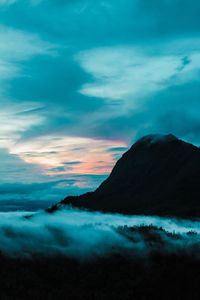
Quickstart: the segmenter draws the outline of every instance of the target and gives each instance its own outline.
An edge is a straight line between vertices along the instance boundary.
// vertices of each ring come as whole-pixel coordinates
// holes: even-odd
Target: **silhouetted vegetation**
[[[63,257],[51,258],[36,258],[29,260],[10,259],[3,257],[0,258],[0,291],[1,299],[31,299],[35,300],[44,299],[70,299],[74,300],[79,299],[107,299],[111,300],[122,299],[124,300],[129,299],[186,299],[195,300],[200,298],[200,263],[190,256],[173,254],[173,255],[153,253],[148,261],[139,258],[130,260],[124,256],[117,256],[107,257],[91,262],[80,263]]]
[[[152,247],[148,257],[143,255],[139,256],[130,255],[130,253],[118,253],[82,262],[61,256],[45,257],[33,255],[32,259],[22,259],[10,258],[0,255],[0,298],[20,300],[26,299],[35,300],[55,300],[59,299],[80,300],[130,300],[139,299],[137,300],[151,299],[155,300],[184,299],[196,300],[200,298],[200,260],[190,252],[182,252],[178,251],[173,253],[163,251],[162,249]],[[126,226],[116,229],[122,234],[127,235],[133,233],[140,233],[148,243],[157,244],[163,244],[162,235],[169,235],[170,238],[179,239],[178,235],[165,232],[162,228],[157,228],[153,226],[145,227],[147,226],[129,228]]]

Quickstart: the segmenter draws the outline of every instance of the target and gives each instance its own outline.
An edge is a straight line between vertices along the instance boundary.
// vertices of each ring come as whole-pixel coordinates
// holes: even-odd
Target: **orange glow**
[[[113,152],[109,150],[114,147],[127,147],[126,143],[118,140],[112,141],[88,138],[76,137],[61,137],[49,136],[47,137],[39,138],[20,144],[15,145],[11,150],[10,153],[16,154],[27,163],[36,164],[42,166],[45,174],[50,176],[70,174],[108,174],[115,163],[115,159],[113,157]]]

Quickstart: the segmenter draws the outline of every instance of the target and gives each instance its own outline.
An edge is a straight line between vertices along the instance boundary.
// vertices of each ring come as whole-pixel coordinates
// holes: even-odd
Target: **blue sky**
[[[95,187],[105,178],[118,158],[137,138],[150,133],[172,133],[185,140],[200,145],[200,37],[199,1],[179,0],[109,0],[105,1],[95,0],[0,0],[0,162],[0,198],[1,210],[20,208],[42,207],[57,201],[70,194],[79,194]]]

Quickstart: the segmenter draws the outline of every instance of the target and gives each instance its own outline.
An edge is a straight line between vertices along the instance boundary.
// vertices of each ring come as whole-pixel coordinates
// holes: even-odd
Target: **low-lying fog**
[[[182,251],[191,252],[197,255],[200,249],[200,221],[181,220],[170,218],[153,217],[143,216],[127,216],[116,214],[105,214],[97,212],[91,212],[72,209],[58,211],[52,214],[42,212],[38,212],[29,218],[24,218],[30,213],[22,212],[0,213],[0,249],[3,254],[14,256],[30,257],[34,254],[50,255],[64,255],[80,259],[87,259],[114,253],[127,253],[135,255],[147,255],[152,249],[157,247],[163,251]],[[149,226],[151,225],[163,228],[166,232],[158,229],[157,234],[162,242],[148,243],[143,234],[138,230],[129,231],[129,227]]]

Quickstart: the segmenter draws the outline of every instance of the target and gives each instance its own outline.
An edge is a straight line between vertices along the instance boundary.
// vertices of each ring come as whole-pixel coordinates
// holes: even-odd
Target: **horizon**
[[[187,142],[200,146],[200,40],[199,33],[200,21],[198,13],[200,5],[196,0],[191,4],[184,0],[180,9],[179,0],[167,1],[129,0],[125,1],[119,0],[94,1],[90,0],[64,1],[6,0],[0,2],[0,92],[1,98],[0,121],[0,173],[1,177],[0,188],[0,211],[25,210],[45,208],[69,195],[78,195],[94,189],[108,176],[115,163],[121,156],[138,138],[152,133],[165,134],[170,133]]]

